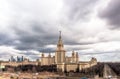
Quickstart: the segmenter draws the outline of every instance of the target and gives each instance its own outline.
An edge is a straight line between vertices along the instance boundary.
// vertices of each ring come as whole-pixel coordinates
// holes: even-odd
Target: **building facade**
[[[62,72],[67,71],[67,72],[72,71],[76,71],[77,69],[82,70],[80,69],[88,68],[97,64],[97,59],[96,58],[92,58],[91,60],[87,62],[83,62],[81,61],[80,63],[79,58],[78,52],[72,51],[72,53],[71,57],[66,56],[66,52],[64,48],[64,46],[61,35],[61,31],[59,37],[56,50],[55,54],[56,55],[52,57],[50,54],[46,57],[45,58],[44,53],[42,53],[41,60],[41,65],[49,65],[56,64],[57,66],[58,71],[64,71]]]

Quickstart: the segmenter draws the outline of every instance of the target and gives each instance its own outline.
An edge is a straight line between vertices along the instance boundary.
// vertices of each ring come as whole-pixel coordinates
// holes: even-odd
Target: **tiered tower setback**
[[[64,63],[65,61],[65,52],[63,42],[62,43],[61,31],[60,32],[59,38],[56,51],[55,56],[55,61],[56,65],[58,63]]]

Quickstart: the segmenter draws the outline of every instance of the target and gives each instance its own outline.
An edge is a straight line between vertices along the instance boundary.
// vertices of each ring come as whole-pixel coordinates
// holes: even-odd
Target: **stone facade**
[[[71,71],[76,72],[78,68],[79,71],[83,69],[91,67],[97,64],[97,62],[96,58],[92,58],[91,60],[87,62],[83,62],[73,63],[61,63],[57,64],[58,71],[60,71],[64,72],[65,71],[70,72]]]
[[[48,57],[43,56],[45,55],[43,54],[42,53],[41,60],[41,65],[48,65],[55,64],[55,57],[51,57],[50,53]]]
[[[55,55],[56,56],[51,57],[50,53],[46,58],[42,52],[41,61],[41,65],[47,65],[56,64],[57,66],[58,71],[64,71],[62,72],[66,71],[68,72],[71,71],[76,71],[76,69],[82,70],[80,69],[88,68],[97,64],[97,59],[96,58],[92,58],[90,61],[86,62],[80,62],[79,59],[78,52],[73,51],[71,57],[66,56],[66,52],[64,48],[64,45],[62,41],[61,32],[60,33],[59,40],[58,41],[56,50]]]

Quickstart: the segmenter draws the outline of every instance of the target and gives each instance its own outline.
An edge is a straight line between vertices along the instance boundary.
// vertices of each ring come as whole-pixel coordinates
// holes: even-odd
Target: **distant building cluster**
[[[64,48],[64,45],[62,39],[61,33],[60,31],[59,39],[57,44],[56,53],[55,51],[55,56],[51,56],[51,54],[50,54],[47,56],[45,56],[43,52],[41,55],[41,58],[39,60],[33,61],[28,61],[30,60],[22,57],[24,56],[20,57],[14,58],[12,55],[10,60],[5,62],[5,61],[0,63],[0,65],[4,66],[9,65],[13,66],[24,65],[28,64],[37,65],[42,65],[40,66],[47,65],[57,65],[57,70],[60,71],[64,72],[65,71],[69,72],[70,71],[76,71],[77,69],[81,70],[87,68],[88,68],[97,64],[97,59],[93,57],[90,61],[87,62],[83,61],[79,61],[79,57],[78,52],[73,51],[71,57],[66,56],[66,52]]]
[[[23,56],[21,57],[17,56],[15,59],[12,55],[11,58],[8,60],[11,62],[16,62],[14,61],[19,62],[20,62],[24,61],[24,57]]]

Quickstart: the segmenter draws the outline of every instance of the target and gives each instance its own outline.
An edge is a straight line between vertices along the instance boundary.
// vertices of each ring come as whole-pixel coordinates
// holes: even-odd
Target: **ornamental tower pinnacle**
[[[57,46],[58,50],[63,50],[64,45],[63,44],[62,40],[61,31],[59,31],[60,35],[59,33],[59,38]]]

